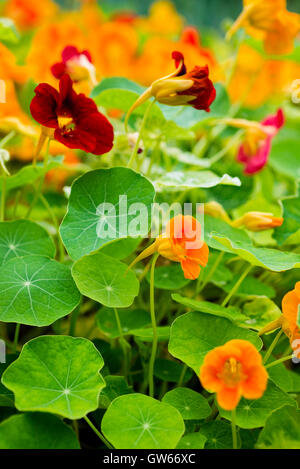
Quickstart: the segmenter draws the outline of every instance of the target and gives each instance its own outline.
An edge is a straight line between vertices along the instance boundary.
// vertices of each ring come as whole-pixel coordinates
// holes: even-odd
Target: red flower
[[[72,87],[72,81],[68,75],[63,75],[59,83],[59,92],[54,88],[48,84],[44,83],[39,84],[34,91],[36,95],[32,100],[30,107],[33,118],[43,126],[48,128],[53,129],[53,138],[62,143],[69,148],[74,149],[80,149],[98,155],[108,152],[112,148],[114,135],[112,126],[105,116],[99,112],[95,103],[89,98],[82,94],[77,94]]]
[[[60,79],[64,74],[68,74],[74,82],[77,82],[86,79],[90,79],[93,85],[96,83],[95,72],[95,68],[92,62],[90,53],[86,50],[79,52],[77,48],[73,46],[66,46],[62,52],[62,61],[55,64],[51,68],[52,73],[56,78]]]

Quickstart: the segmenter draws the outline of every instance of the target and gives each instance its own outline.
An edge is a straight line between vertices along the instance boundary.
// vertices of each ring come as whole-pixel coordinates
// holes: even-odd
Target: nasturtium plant
[[[127,307],[131,305],[139,290],[139,283],[134,273],[130,270],[128,270],[126,265],[116,259],[106,255],[100,251],[83,257],[74,263],[72,270],[72,275],[78,288],[82,294],[97,301],[105,306],[112,307]]]
[[[99,394],[105,383],[99,372],[103,366],[104,362],[100,354],[92,343],[86,339],[66,336],[40,336],[28,342],[23,348],[19,358],[8,367],[2,377],[2,383],[15,394],[15,405],[19,411],[34,411],[54,413],[70,419],[76,419],[81,418],[98,407]]]
[[[193,369],[198,376],[200,368],[206,354],[215,347],[223,344],[237,336],[241,339],[249,341],[259,350],[262,346],[262,341],[254,332],[238,326],[223,317],[215,317],[210,314],[206,314],[195,311],[185,314],[177,318],[174,322],[171,328],[169,346],[169,352],[176,358],[182,361]]]
[[[57,417],[53,415],[38,412],[36,413],[26,413],[13,416],[4,421],[0,425],[0,449],[79,449],[80,447],[74,431]]]
[[[52,257],[55,255],[55,247],[52,240],[44,228],[39,225],[28,220],[17,220],[10,222],[4,222],[0,223],[0,263],[3,264],[15,257],[21,257],[34,254]]]
[[[54,260],[44,256],[33,255],[11,259],[3,267],[0,272],[0,283],[3,295],[0,300],[0,320],[6,322],[13,322],[35,326],[45,326],[51,324],[56,320],[72,312],[78,304],[80,300],[80,295],[72,278],[70,268]]]
[[[184,431],[184,422],[178,410],[170,405],[156,400],[147,396],[136,394],[129,394],[115,399],[107,410],[102,421],[102,431],[105,437],[113,444],[115,448],[123,449],[129,446],[134,449],[171,449],[175,448],[178,442],[183,435]]]
[[[135,226],[137,214],[143,203],[144,212],[140,216],[141,229],[139,235],[146,236],[150,227],[151,213],[151,205],[154,199],[154,188],[148,179],[128,168],[112,168],[110,169],[101,169],[88,172],[78,178],[72,185],[67,212],[60,229],[61,236],[68,252],[72,258],[77,259],[99,248],[114,239],[130,237],[131,233],[135,234]]]
[[[292,12],[287,1],[232,1],[232,16],[228,22],[223,0],[181,2],[180,15],[173,0],[149,0],[146,7],[136,0],[123,1],[122,12],[114,0],[68,2],[64,0],[1,0],[0,29],[0,449],[92,449],[100,462],[136,466],[138,450],[149,449],[153,464],[183,464],[198,461],[198,449],[298,449],[300,388],[300,163],[300,78],[300,8],[294,0]],[[119,455],[117,450],[129,450],[128,455]]]

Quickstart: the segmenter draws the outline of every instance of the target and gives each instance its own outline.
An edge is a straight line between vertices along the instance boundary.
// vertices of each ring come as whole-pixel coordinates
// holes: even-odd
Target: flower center
[[[65,132],[69,132],[75,129],[75,125],[72,117],[60,116],[58,116],[58,122],[59,128],[63,130]]]
[[[234,387],[239,383],[244,380],[245,377],[242,371],[242,364],[234,358],[233,359],[232,357],[227,360],[226,361],[221,372],[220,377],[225,383],[228,387]]]

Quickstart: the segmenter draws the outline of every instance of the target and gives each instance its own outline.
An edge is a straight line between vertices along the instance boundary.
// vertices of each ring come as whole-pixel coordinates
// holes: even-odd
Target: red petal
[[[34,119],[39,123],[47,127],[53,128],[57,127],[57,116],[56,111],[59,99],[59,94],[55,88],[45,83],[43,83],[38,85],[35,89],[36,96],[32,100],[30,106],[31,113]]]
[[[65,64],[62,62],[54,64],[51,68],[51,71],[54,77],[60,79],[65,72],[66,70]]]
[[[68,60],[69,60],[75,56],[79,56],[80,54],[78,50],[75,46],[66,46],[62,52],[62,59],[65,64]]]

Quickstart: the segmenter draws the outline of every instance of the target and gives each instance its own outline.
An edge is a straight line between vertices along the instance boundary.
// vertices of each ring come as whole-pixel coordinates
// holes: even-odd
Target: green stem
[[[290,360],[294,357],[293,353],[292,355],[286,356],[281,358],[266,365],[265,364],[265,368],[269,368],[281,363],[285,361]]]
[[[236,422],[236,409],[233,409],[232,412],[231,426],[232,430],[232,435],[233,449],[237,449],[237,439]]]
[[[15,131],[12,131],[6,135],[0,142],[0,148],[4,148],[4,147],[15,135]]]
[[[155,101],[156,100],[152,100],[149,104],[144,114],[144,115],[139,132],[134,149],[130,158],[127,166],[128,168],[132,168],[132,166],[136,158],[138,152],[140,140],[141,140],[143,129],[144,131],[145,124],[150,111]]]
[[[70,318],[69,335],[74,337],[75,335],[76,324],[78,316],[79,316],[80,308],[78,305],[72,312]]]
[[[83,418],[94,432],[100,439],[105,445],[107,448],[112,449],[113,449],[112,445],[110,445],[110,444],[102,434],[93,424],[90,419],[86,416],[83,417]]]
[[[269,347],[264,357],[263,362],[264,364],[267,363],[267,362],[271,355],[281,336],[283,332],[281,328],[275,337],[273,341]]]
[[[177,386],[177,387],[181,387],[183,383],[184,378],[188,367],[185,363],[184,365],[181,372]]]
[[[16,326],[14,338],[13,345],[13,353],[16,353],[19,337],[20,329],[20,323],[17,323]]]
[[[200,288],[197,292],[198,293],[204,289],[204,288],[211,279],[213,275],[223,258],[225,253],[225,251],[221,251],[215,261],[213,265],[208,273],[206,278]]]
[[[5,219],[5,210],[6,192],[7,178],[5,172],[3,172],[2,178],[2,182],[1,199],[1,209],[0,220],[2,223]]]
[[[156,253],[153,258],[150,273],[150,308],[151,320],[153,332],[153,338],[151,354],[149,365],[148,375],[149,389],[149,393],[150,397],[154,397],[154,379],[153,375],[155,359],[157,350],[158,337],[157,332],[157,327],[155,313],[154,285],[154,281],[155,265],[160,254]]]
[[[227,305],[231,298],[236,292],[241,284],[248,274],[252,268],[252,265],[249,265],[245,270],[231,290],[226,297],[222,303],[221,306],[225,307]]]
[[[39,193],[39,197],[42,202],[47,210],[51,218],[56,230],[59,250],[59,260],[63,262],[65,253],[64,247],[59,231],[59,223],[57,218],[54,212],[49,204],[47,200],[42,193]]]
[[[123,352],[124,358],[124,373],[126,377],[128,374],[128,365],[127,342],[124,337],[124,335],[122,329],[121,323],[119,315],[117,308],[114,308],[114,312],[118,330],[120,338],[120,344]]]

